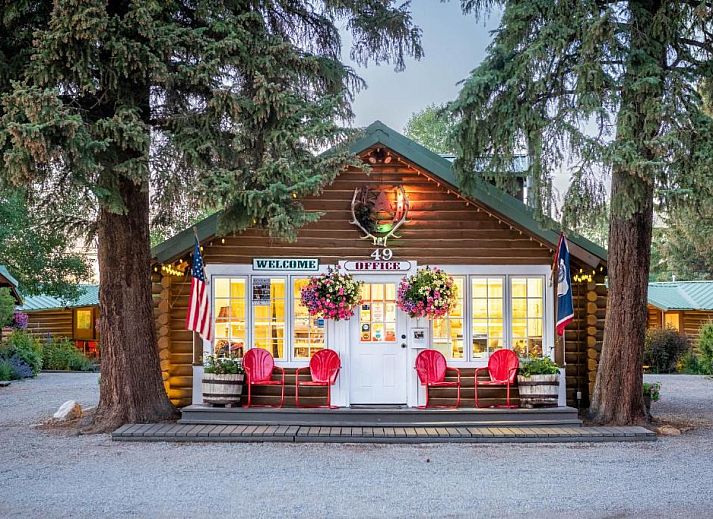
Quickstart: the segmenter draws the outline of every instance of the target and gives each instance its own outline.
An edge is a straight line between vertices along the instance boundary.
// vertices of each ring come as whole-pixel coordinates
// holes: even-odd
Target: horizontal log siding
[[[698,351],[698,341],[700,334],[700,330],[702,326],[709,322],[713,322],[713,311],[708,311],[693,310],[682,312],[682,327],[684,332],[689,338],[695,350]]]
[[[318,257],[322,264],[332,264],[344,259],[367,259],[374,248],[370,240],[362,239],[360,231],[351,223],[350,204],[355,188],[366,185],[374,187],[404,185],[410,200],[409,220],[398,232],[399,238],[390,240],[388,245],[394,253],[394,259],[417,260],[419,264],[486,265],[510,264],[519,265],[550,265],[554,251],[504,222],[466,202],[409,166],[374,166],[370,175],[354,170],[346,170],[319,196],[306,199],[303,204],[307,210],[323,212],[320,220],[301,229],[295,242],[287,242],[265,236],[261,231],[252,229],[235,236],[204,242],[204,257],[207,264],[251,264],[254,257]],[[170,326],[170,354],[166,372],[170,398],[178,407],[190,404],[192,394],[192,335],[183,328],[190,285],[185,280],[173,278],[171,282],[169,322]],[[566,346],[568,369],[568,401],[572,404],[578,387],[586,386],[586,339],[568,336]],[[262,400],[274,402],[275,387],[256,389],[256,403]],[[450,395],[451,390],[436,390],[433,394],[435,405],[456,395]],[[305,402],[319,398],[321,389],[305,389]],[[483,389],[486,405],[492,396],[505,397],[498,389]],[[466,389],[462,406],[472,406],[471,389]],[[293,402],[294,382],[290,382],[287,401]],[[466,387],[472,388],[472,368],[467,382]],[[597,313],[603,321],[604,309]],[[161,291],[155,282],[155,295]]]
[[[57,309],[51,310],[28,312],[28,326],[27,330],[33,335],[45,341],[50,335],[53,338],[73,338],[73,309]]]

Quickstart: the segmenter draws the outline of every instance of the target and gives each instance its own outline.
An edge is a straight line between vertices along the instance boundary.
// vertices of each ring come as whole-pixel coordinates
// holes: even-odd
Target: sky
[[[438,0],[411,0],[413,22],[423,30],[422,40],[425,56],[419,61],[408,59],[405,71],[395,72],[393,66],[388,64],[377,66],[372,64],[365,68],[351,64],[366,82],[368,88],[358,93],[353,104],[355,114],[354,127],[365,127],[377,119],[401,132],[412,113],[416,112],[433,103],[440,104],[455,98],[459,90],[458,82],[466,78],[471,70],[477,66],[485,56],[485,50],[491,39],[490,31],[497,27],[498,14],[485,21],[476,21],[473,15],[466,16],[461,13],[459,0],[453,0],[443,3]],[[343,32],[343,40],[346,48],[351,38]]]
[[[459,0],[451,0],[444,3],[439,0],[412,0],[411,6],[413,22],[422,29],[422,44],[426,55],[419,61],[408,59],[404,71],[397,73],[392,65],[385,64],[378,66],[359,67],[348,59],[348,47],[351,41],[349,33],[342,30],[345,59],[367,83],[367,88],[356,95],[353,105],[355,116],[353,127],[366,127],[377,119],[399,131],[403,131],[409,116],[431,104],[441,104],[456,98],[460,89],[459,82],[467,78],[469,74],[484,59],[486,50],[491,40],[491,32],[498,27],[500,15],[496,10],[488,19],[476,21],[473,15],[463,15]],[[566,191],[570,181],[569,174],[563,171],[553,173],[553,185],[560,194]]]

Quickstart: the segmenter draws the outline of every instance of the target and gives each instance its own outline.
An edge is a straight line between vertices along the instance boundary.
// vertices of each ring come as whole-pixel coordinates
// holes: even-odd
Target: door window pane
[[[256,277],[252,277],[253,339],[252,347],[262,348],[268,351],[277,359],[285,359],[286,302],[286,278],[281,278]]]
[[[503,291],[504,281],[502,277],[490,277],[486,278],[474,277],[471,281],[472,294],[471,298],[472,338],[472,352],[474,358],[481,358],[504,346],[504,340],[503,325],[504,321],[503,310]]]
[[[218,355],[232,354],[242,356],[244,352],[246,339],[246,286],[247,280],[243,278],[215,278],[214,283],[214,307],[213,312],[215,324],[214,353]]]
[[[306,278],[300,278],[293,281],[293,336],[293,358],[298,359],[309,359],[317,351],[324,348],[325,338],[325,320],[319,316],[310,316],[306,307],[301,304],[301,291],[310,281]]]
[[[456,288],[456,305],[447,316],[433,320],[433,334],[432,347],[441,352],[447,359],[464,359],[464,312],[465,290],[465,277],[461,276],[453,276],[454,284]]]
[[[392,283],[363,283],[361,291],[362,301],[359,312],[360,338],[361,342],[396,342],[396,285]]]
[[[542,356],[542,344],[544,313],[544,279],[541,275],[531,277],[511,277],[511,289],[512,321],[511,328],[513,349],[520,357],[535,356]]]

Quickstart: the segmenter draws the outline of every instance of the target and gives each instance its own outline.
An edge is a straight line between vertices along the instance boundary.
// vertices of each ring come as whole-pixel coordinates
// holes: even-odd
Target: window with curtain
[[[215,323],[214,340],[214,353],[218,355],[232,354],[242,356],[246,347],[246,294],[247,278],[215,278],[214,283],[214,305],[213,314]]]
[[[252,286],[251,301],[253,316],[253,325],[252,347],[262,348],[270,352],[275,359],[285,359],[285,342],[287,295],[287,280],[283,277],[266,277],[252,276]]]
[[[317,351],[325,347],[325,320],[317,316],[310,316],[306,307],[301,304],[301,289],[308,284],[309,280],[306,278],[298,278],[293,280],[293,326],[292,330],[293,344],[293,359],[309,359]]]
[[[511,307],[512,319],[511,323],[512,343],[512,348],[520,357],[535,356],[542,356],[542,347],[544,316],[544,278],[540,275],[535,277],[511,277]]]
[[[471,302],[472,352],[473,358],[482,358],[505,346],[504,335],[504,277],[472,277],[471,282]]]
[[[457,290],[457,302],[455,306],[447,316],[433,320],[432,331],[432,348],[439,350],[447,359],[454,359],[463,360],[466,353],[464,347],[465,328],[464,328],[466,285],[464,276],[452,276]]]

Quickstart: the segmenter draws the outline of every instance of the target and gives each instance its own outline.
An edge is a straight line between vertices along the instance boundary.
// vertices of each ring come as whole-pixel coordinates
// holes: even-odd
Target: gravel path
[[[654,443],[557,445],[429,445],[423,446],[228,444],[112,443],[106,435],[68,437],[29,427],[49,415],[65,400],[73,397],[90,406],[96,402],[97,380],[96,374],[42,374],[38,379],[0,388],[0,517],[108,517],[321,517],[521,517],[711,517],[713,496],[713,427],[704,426],[678,437],[665,437]],[[662,402],[654,404],[654,412],[670,418],[692,417],[702,423],[712,418],[713,380],[701,377],[663,376]]]

